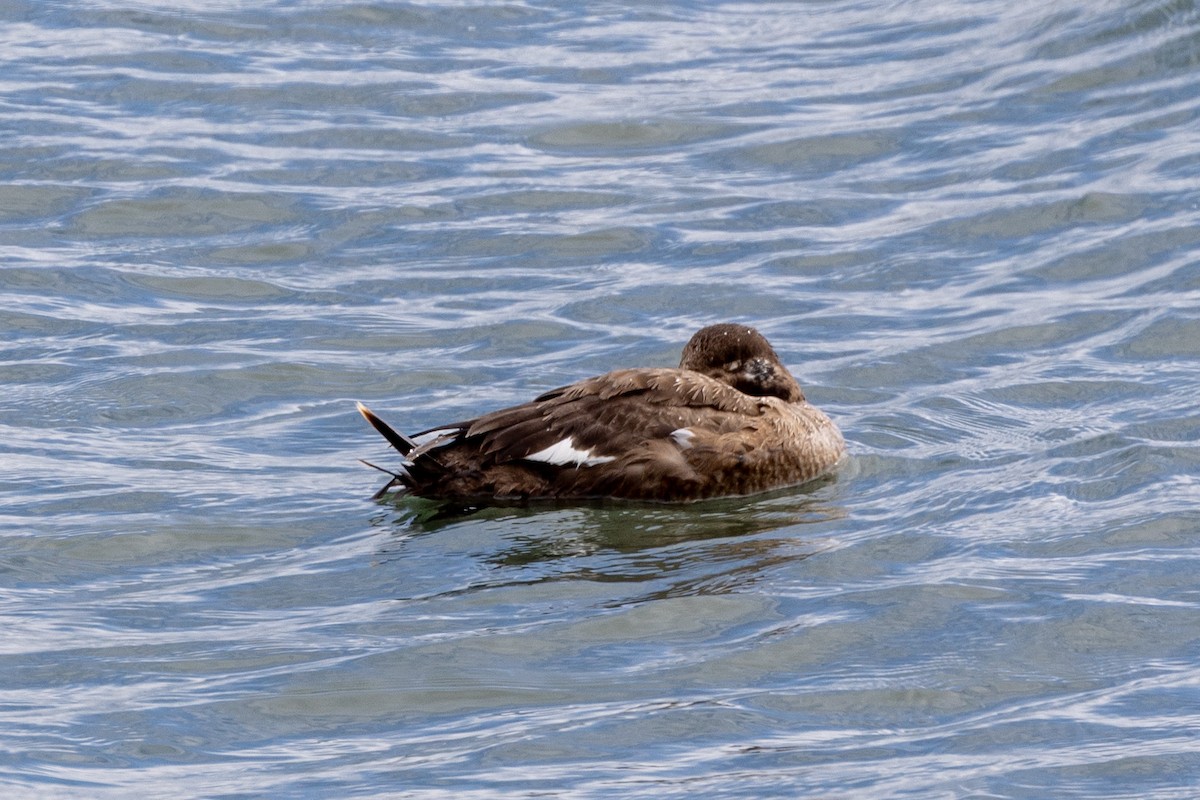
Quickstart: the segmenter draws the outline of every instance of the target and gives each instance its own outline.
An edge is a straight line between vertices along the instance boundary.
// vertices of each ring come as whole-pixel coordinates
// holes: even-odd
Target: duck
[[[367,464],[393,476],[374,498],[394,492],[434,500],[475,504],[514,501],[611,499],[676,502],[749,495],[810,482],[833,471],[846,453],[842,432],[826,414],[807,402],[802,388],[764,336],[748,324],[724,323],[703,327],[685,344],[678,368],[623,368],[548,391],[528,402],[410,435],[400,434],[359,401],[358,411],[402,456],[402,465],[394,471]]]

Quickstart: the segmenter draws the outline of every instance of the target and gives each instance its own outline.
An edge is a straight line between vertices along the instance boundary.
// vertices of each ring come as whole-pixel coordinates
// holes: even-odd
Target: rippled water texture
[[[623,4],[6,0],[0,24],[0,454],[0,782],[6,797],[295,797],[1194,798],[1200,785],[1200,568],[1197,440],[1200,436],[1200,15],[1193,2],[859,1]],[[723,319],[757,324],[845,433],[853,455],[835,481],[804,491],[696,505],[499,509],[446,518],[422,502],[371,503],[381,477],[356,462],[392,458],[352,409],[357,398],[410,431],[473,415],[613,367],[672,364],[693,329]]]

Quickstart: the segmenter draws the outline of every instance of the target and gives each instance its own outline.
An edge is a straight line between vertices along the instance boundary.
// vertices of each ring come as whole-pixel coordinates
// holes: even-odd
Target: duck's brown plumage
[[[402,468],[380,494],[393,487],[426,498],[472,501],[554,498],[616,498],[675,501],[750,494],[809,481],[831,470],[845,451],[842,436],[830,418],[805,401],[802,390],[763,336],[745,325],[724,324],[707,327],[695,334],[684,349],[679,369],[651,368],[618,370],[548,392],[530,402],[407,437],[394,431],[359,403],[361,413],[406,457]]]

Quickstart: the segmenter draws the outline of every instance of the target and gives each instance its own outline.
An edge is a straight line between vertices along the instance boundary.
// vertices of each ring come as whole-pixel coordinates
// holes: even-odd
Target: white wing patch
[[[695,432],[687,428],[680,428],[673,431],[669,434],[670,437],[680,449],[685,450],[692,448],[692,440],[695,436]]]
[[[525,456],[524,460],[538,461],[557,466],[593,466],[614,461],[615,456],[595,456],[590,451],[577,449],[572,438],[567,438],[559,441],[537,452]]]

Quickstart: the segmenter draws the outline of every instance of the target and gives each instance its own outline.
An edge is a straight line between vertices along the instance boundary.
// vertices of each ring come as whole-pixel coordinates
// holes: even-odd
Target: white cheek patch
[[[557,466],[593,466],[610,462],[615,460],[615,456],[595,456],[590,451],[577,449],[572,438],[566,438],[537,452],[524,456],[525,460],[542,462]]]
[[[669,434],[670,437],[680,449],[685,450],[692,448],[692,440],[695,436],[694,432],[687,428],[680,428],[673,431]]]

